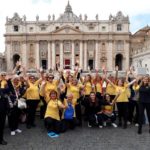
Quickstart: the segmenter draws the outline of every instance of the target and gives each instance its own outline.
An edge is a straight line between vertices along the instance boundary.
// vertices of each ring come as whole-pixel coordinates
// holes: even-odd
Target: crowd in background
[[[0,77],[0,144],[5,145],[7,144],[3,137],[6,117],[8,117],[8,122],[10,130],[10,133],[13,137],[16,133],[20,133],[23,131],[19,129],[19,122],[20,120],[26,123],[26,128],[29,129],[36,128],[35,119],[37,108],[40,103],[40,118],[44,120],[44,125],[50,137],[57,137],[60,133],[65,132],[70,129],[72,130],[79,126],[83,126],[83,121],[87,122],[87,126],[90,128],[94,127],[103,128],[106,126],[111,126],[115,128],[120,127],[126,129],[128,125],[133,124],[138,128],[136,133],[141,134],[142,132],[142,126],[145,122],[145,111],[146,109],[149,126],[148,132],[150,133],[150,79],[148,75],[143,76],[139,76],[135,74],[131,67],[124,77],[118,77],[118,67],[115,68],[115,76],[107,74],[107,70],[103,68],[101,74],[96,70],[94,75],[90,72],[87,74],[83,74],[81,70],[77,67],[73,72],[56,69],[55,73],[37,69],[37,74],[27,74],[26,70],[18,61],[15,68],[12,72],[12,74],[8,74],[5,72],[1,72]],[[27,106],[22,108],[19,105],[21,99]]]

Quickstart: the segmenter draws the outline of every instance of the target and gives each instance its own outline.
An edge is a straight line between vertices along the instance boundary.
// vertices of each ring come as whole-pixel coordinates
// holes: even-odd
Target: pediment
[[[78,29],[76,29],[70,26],[66,26],[62,27],[58,29],[57,29],[51,33],[55,34],[79,34],[82,32]]]

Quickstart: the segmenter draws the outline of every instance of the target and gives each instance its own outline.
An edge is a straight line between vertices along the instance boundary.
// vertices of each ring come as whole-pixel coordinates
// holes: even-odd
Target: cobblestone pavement
[[[108,127],[106,127],[102,129],[96,128],[88,128],[85,123],[84,127],[79,127],[77,128],[73,131],[69,131],[60,135],[58,138],[52,138],[48,137],[42,121],[37,120],[37,126],[36,128],[28,129],[25,128],[25,125],[20,125],[20,128],[24,131],[20,134],[16,134],[15,136],[10,136],[10,132],[8,128],[5,129],[5,139],[7,140],[8,144],[9,145],[5,146],[0,145],[0,150],[150,150],[150,135],[148,132],[148,126],[144,126],[143,129],[143,134],[138,136],[137,131],[137,127],[131,126],[130,125],[127,129]]]

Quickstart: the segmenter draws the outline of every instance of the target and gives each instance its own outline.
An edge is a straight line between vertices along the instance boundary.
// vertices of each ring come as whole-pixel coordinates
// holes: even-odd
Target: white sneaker
[[[99,125],[99,128],[102,129],[104,127],[101,125]]]
[[[137,123],[136,122],[135,127],[138,127],[140,125]]]
[[[103,122],[103,126],[106,127],[107,123],[106,125],[106,122]]]
[[[16,134],[15,131],[11,131],[11,135],[14,136]]]
[[[115,128],[119,127],[114,123],[110,124]]]
[[[91,128],[92,127],[88,122],[88,127]]]
[[[22,130],[18,129],[14,130],[18,133],[22,133]]]

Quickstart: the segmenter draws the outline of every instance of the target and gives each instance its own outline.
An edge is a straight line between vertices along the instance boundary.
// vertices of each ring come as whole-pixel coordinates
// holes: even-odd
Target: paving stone
[[[5,146],[0,145],[0,150],[150,150],[150,135],[148,132],[148,127],[146,124],[143,128],[143,134],[138,136],[137,131],[137,127],[132,126],[132,125],[125,129],[120,128],[106,127],[102,129],[96,128],[88,128],[86,123],[85,122],[83,127],[77,127],[75,130],[60,134],[61,135],[57,138],[51,138],[47,136],[47,132],[44,128],[42,120],[37,119],[37,128],[27,129],[26,128],[24,124],[20,125],[20,128],[24,131],[20,134],[16,134],[15,136],[10,136],[10,132],[8,128],[8,126],[5,130],[5,139],[7,140],[8,144],[9,145]]]

